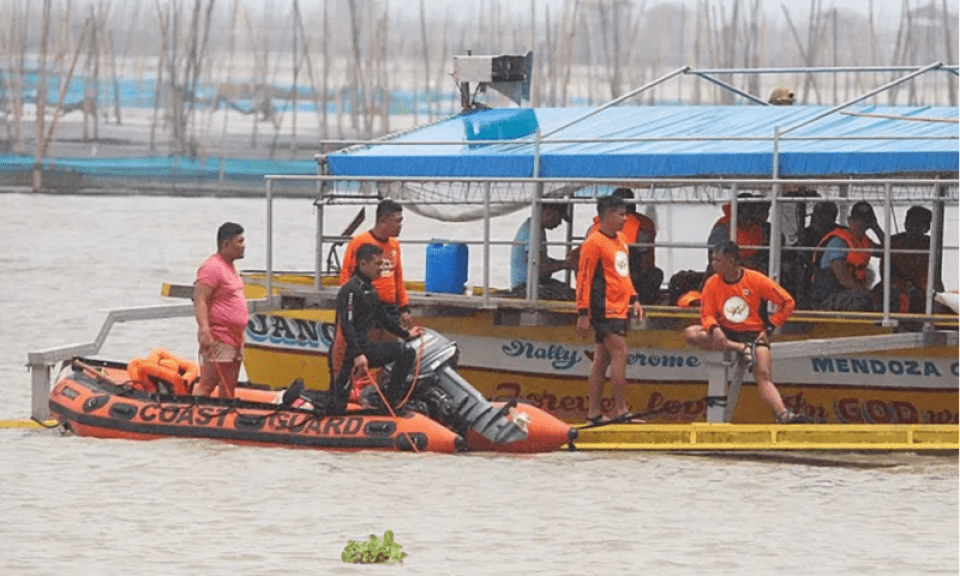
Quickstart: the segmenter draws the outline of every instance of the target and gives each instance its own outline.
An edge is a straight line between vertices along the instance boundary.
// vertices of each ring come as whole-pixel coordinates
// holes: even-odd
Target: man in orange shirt
[[[404,283],[399,242],[395,239],[401,231],[403,218],[402,205],[391,199],[385,199],[379,203],[376,212],[376,222],[372,229],[353,238],[344,253],[339,282],[342,287],[353,275],[357,267],[356,252],[360,246],[370,243],[380,247],[383,253],[383,266],[379,277],[372,279],[372,283],[389,314],[397,318],[404,329],[410,329],[414,324],[409,309],[409,299]]]
[[[688,343],[703,349],[718,351],[730,350],[739,353],[752,368],[761,400],[775,412],[777,423],[798,423],[807,421],[807,417],[788,411],[772,379],[772,358],[770,347],[769,332],[785,323],[794,310],[795,303],[790,294],[775,282],[760,272],[741,267],[739,263],[739,246],[734,241],[726,241],[715,249],[712,256],[712,265],[715,272],[705,283],[702,291],[701,324],[688,326],[682,334]],[[761,315],[766,300],[773,303],[776,309],[767,322]]]
[[[622,197],[612,195],[599,198],[597,205],[600,226],[587,237],[581,247],[576,286],[578,318],[576,326],[577,333],[582,337],[588,336],[591,326],[595,333],[595,347],[593,364],[588,381],[589,400],[587,419],[594,424],[600,423],[602,416],[601,400],[605,375],[609,367],[614,403],[613,419],[617,420],[630,413],[626,401],[626,364],[628,353],[626,335],[631,308],[638,321],[643,319],[643,311],[630,277],[628,249],[626,240],[620,231],[624,226],[626,211]]]
[[[658,298],[664,274],[662,270],[655,266],[655,246],[633,246],[633,244],[654,244],[656,237],[656,226],[652,219],[645,215],[637,212],[637,204],[625,202],[625,222],[622,232],[628,244],[629,252],[629,263],[631,280],[642,304],[654,304]],[[634,194],[632,190],[623,187],[613,190],[612,195],[628,200],[634,199]],[[587,236],[599,227],[599,215],[594,220],[586,235]]]

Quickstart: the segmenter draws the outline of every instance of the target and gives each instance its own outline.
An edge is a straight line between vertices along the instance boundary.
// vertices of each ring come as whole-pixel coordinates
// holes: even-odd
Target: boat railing
[[[841,224],[849,206],[862,199],[883,210],[881,221],[885,233],[882,251],[886,263],[893,254],[927,254],[928,278],[938,278],[944,252],[956,256],[958,245],[945,243],[942,236],[944,208],[957,206],[960,192],[957,179],[903,178],[843,179],[627,179],[475,178],[344,176],[322,175],[312,176],[268,176],[266,180],[268,201],[266,269],[266,292],[272,295],[272,191],[275,181],[311,180],[318,184],[316,235],[315,288],[320,289],[322,275],[337,271],[323,269],[325,247],[345,240],[341,232],[329,233],[330,223],[325,221],[325,211],[328,207],[375,204],[385,195],[402,203],[424,207],[449,205],[475,210],[484,230],[481,236],[445,239],[481,249],[481,306],[492,307],[492,249],[515,245],[512,239],[491,238],[491,220],[504,213],[523,209],[531,211],[531,229],[538,229],[541,206],[553,203],[592,208],[596,198],[621,185],[633,189],[637,197],[633,202],[654,207],[731,204],[731,239],[735,239],[738,203],[770,202],[772,208],[770,246],[742,246],[770,251],[769,275],[779,281],[781,254],[792,252],[811,254],[814,248],[790,245],[804,224],[796,225],[797,206],[822,201],[835,201],[841,208]],[[893,209],[920,204],[932,206],[931,250],[901,250],[890,247],[891,232],[896,227]],[[924,315],[902,315],[890,310],[890,266],[883,266],[884,302],[880,324],[891,328],[904,318],[925,322],[929,330],[934,320],[934,282],[928,282]],[[701,250],[705,267],[708,247],[705,231],[698,230],[704,241],[664,239],[635,245],[671,250]],[[535,305],[540,301],[534,271],[539,265],[539,235],[531,234],[526,304]],[[584,238],[569,222],[565,239],[546,244],[572,249]],[[435,237],[415,237],[405,232],[401,242],[411,245],[434,243]],[[427,186],[433,188],[429,197],[414,199],[409,190]],[[785,230],[782,222],[794,218],[793,229]],[[757,197],[738,198],[740,192],[755,192]],[[665,281],[678,270],[665,270]],[[817,195],[802,195],[801,191],[812,191]],[[787,238],[786,246],[781,241],[781,232]]]
[[[114,309],[109,311],[93,341],[86,343],[79,343],[45,349],[28,353],[27,367],[31,375],[31,418],[41,422],[49,418],[48,398],[50,393],[52,370],[59,363],[68,361],[75,357],[97,354],[101,349],[114,325],[127,322],[157,320],[193,316],[195,312],[194,305],[189,304],[147,306]],[[248,307],[253,313],[270,310],[269,300],[248,300]]]

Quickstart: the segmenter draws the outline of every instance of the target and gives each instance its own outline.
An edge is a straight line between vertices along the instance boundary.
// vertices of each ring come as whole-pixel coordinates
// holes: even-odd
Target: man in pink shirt
[[[194,298],[198,331],[199,347],[202,365],[198,384],[194,388],[194,395],[203,396],[210,395],[219,383],[220,397],[233,398],[242,359],[244,336],[248,315],[244,285],[234,265],[234,261],[244,257],[245,246],[242,225],[226,221],[218,230],[217,237],[218,250],[201,265],[198,270]]]

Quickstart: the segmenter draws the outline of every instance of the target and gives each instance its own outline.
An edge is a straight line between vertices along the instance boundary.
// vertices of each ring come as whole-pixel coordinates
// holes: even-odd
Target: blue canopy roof
[[[771,177],[775,127],[787,130],[830,110],[822,106],[655,106],[606,108],[551,135],[553,131],[587,114],[591,109],[563,108],[488,110],[462,115],[396,136],[383,144],[349,149],[328,155],[328,172],[335,175],[413,177],[525,177],[534,174],[534,145],[531,133],[537,125],[548,137],[541,143],[540,176],[554,178],[662,178],[723,176],[728,177]],[[790,131],[779,143],[779,172],[781,177],[956,175],[958,171],[958,107],[936,107],[853,106]],[[596,139],[600,142],[552,142],[559,139]],[[947,119],[953,122],[910,120],[890,117]],[[503,140],[503,144],[476,144],[477,140]],[[658,140],[624,142],[624,138],[654,138]],[[802,136],[828,139],[792,139]]]

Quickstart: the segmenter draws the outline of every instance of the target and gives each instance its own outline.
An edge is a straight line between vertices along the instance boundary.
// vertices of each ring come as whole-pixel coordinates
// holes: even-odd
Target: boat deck
[[[894,424],[890,425],[814,424],[794,425],[771,424],[737,424],[717,423],[653,424],[612,425],[582,430],[575,444],[579,450],[730,451],[756,450],[871,451],[957,451],[960,446],[958,425]]]
[[[723,452],[754,451],[864,451],[957,452],[960,448],[960,426],[953,424],[931,425],[917,424],[867,425],[833,424],[782,425],[778,424],[737,424],[715,423],[655,424],[619,424],[581,430],[579,439],[574,443],[577,450],[592,451],[680,451]],[[41,428],[40,424],[32,420],[0,420],[0,428]],[[44,426],[56,426],[56,421],[48,421]]]

